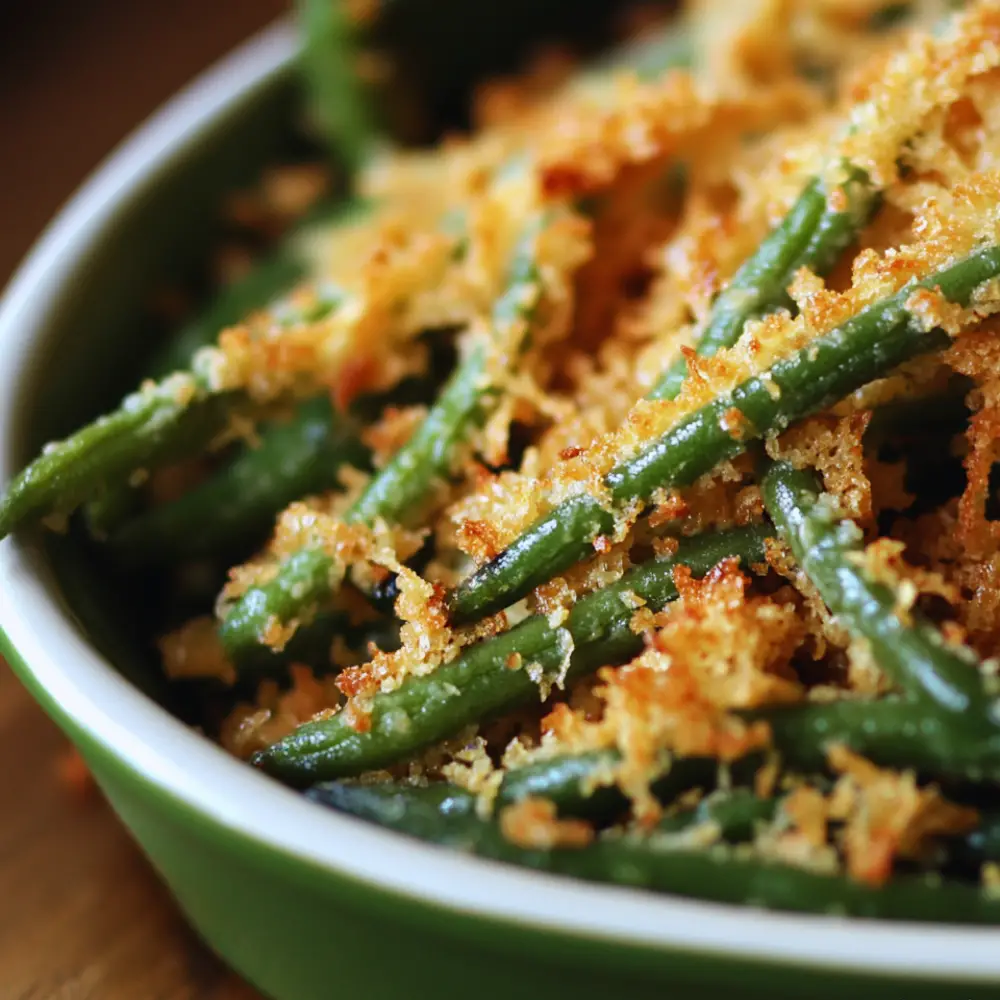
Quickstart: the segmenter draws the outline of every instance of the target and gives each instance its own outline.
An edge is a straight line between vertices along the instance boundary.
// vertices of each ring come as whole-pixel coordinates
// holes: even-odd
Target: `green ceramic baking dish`
[[[583,1000],[613,997],[795,997],[964,998],[1000,996],[1000,931],[778,915],[578,883],[459,856],[318,808],[230,757],[171,715],[161,693],[146,683],[127,634],[122,597],[107,589],[95,562],[65,543],[26,534],[0,543],[0,620],[5,654],[23,682],[81,750],[100,785],[198,932],[225,960],[275,1000],[318,1000],[330,997],[538,1000],[564,994]],[[294,108],[294,34],[281,25],[248,44],[184,91],[116,152],[61,212],[14,279],[0,307],[0,478],[8,479],[40,442],[60,433],[108,400],[143,347],[142,303],[165,275],[196,259],[211,238],[209,221],[221,193],[283,150]]]

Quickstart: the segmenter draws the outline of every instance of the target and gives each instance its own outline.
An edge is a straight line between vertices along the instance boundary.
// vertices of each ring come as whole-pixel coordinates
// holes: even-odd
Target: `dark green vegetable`
[[[245,688],[248,698],[253,699],[255,691],[254,685],[262,677],[284,678],[288,667],[294,664],[304,664],[311,668],[319,675],[331,672],[331,653],[334,642],[339,635],[349,647],[358,636],[359,628],[351,625],[350,616],[343,611],[331,610],[319,614],[310,624],[310,628],[297,631],[283,648],[277,652],[267,647],[262,647],[250,663],[246,673],[250,679]]]
[[[247,274],[218,290],[206,308],[163,345],[153,358],[145,377],[161,380],[174,372],[189,369],[195,352],[216,342],[221,331],[240,322],[253,312],[275,305],[283,296],[308,277],[314,268],[310,243],[317,229],[325,229],[355,221],[370,211],[370,203],[358,199],[347,202],[323,202],[311,210],[282,241],[274,253],[255,264]],[[93,537],[105,540],[136,513],[141,501],[141,491],[124,484],[86,502],[85,507],[86,522]]]
[[[412,523],[419,518],[435,485],[450,475],[461,447],[500,397],[488,374],[492,345],[484,340],[471,341],[467,352],[415,434],[372,479],[365,490],[344,515],[348,522],[370,524],[380,517],[391,523]],[[226,614],[220,633],[228,655],[236,664],[253,648],[263,643],[265,634],[275,621],[285,624],[309,614],[331,596],[340,579],[341,570],[330,556],[318,551],[296,553],[283,561],[272,581],[250,589]],[[527,226],[513,254],[506,290],[492,308],[492,325],[497,340],[513,358],[530,337],[530,325],[541,296],[541,280],[537,265],[536,244],[545,220],[536,216]]]
[[[771,822],[777,813],[780,803],[775,798],[761,798],[748,789],[734,789],[729,791],[720,791],[705,798],[693,809],[684,810],[664,818],[658,825],[659,831],[667,833],[679,833],[703,824],[712,824],[718,827],[721,838],[732,843],[752,841],[758,825]]]
[[[889,402],[874,409],[865,433],[866,444],[870,442],[879,443],[895,440],[913,440],[916,444],[930,437],[950,436],[962,431],[968,422],[971,413],[964,399],[970,387],[965,379],[958,379],[944,391],[931,395]]]
[[[957,865],[976,874],[983,864],[1000,862],[1000,813],[983,811],[980,815],[979,827],[962,837],[949,838],[944,847],[947,860],[950,864]]]
[[[590,881],[613,883],[726,903],[737,903],[773,909],[887,919],[993,923],[1000,921],[1000,901],[969,884],[943,881],[938,877],[900,876],[879,889],[843,877],[818,874],[754,856],[751,850],[723,845],[697,850],[676,847],[670,833],[604,835],[586,847],[543,850],[520,848],[505,839],[497,823],[477,817],[473,795],[445,784],[421,788],[398,785],[356,785],[334,784],[317,787],[307,794],[313,801],[402,833],[479,856]]]
[[[128,396],[119,409],[95,421],[63,441],[50,445],[10,483],[0,503],[0,538],[22,524],[50,514],[69,514],[84,500],[122,486],[134,472],[197,452],[222,429],[235,411],[247,405],[243,395],[236,393],[200,395],[193,403],[178,393],[176,382],[172,379]]]
[[[223,469],[173,502],[155,507],[127,523],[112,539],[112,545],[122,560],[131,564],[169,564],[188,559],[243,550],[262,541],[273,524],[275,514],[295,500],[335,488],[344,463],[363,469],[368,467],[368,455],[348,420],[336,412],[327,395],[302,403],[289,420],[272,422],[261,428],[259,446],[243,449]]]
[[[83,504],[82,510],[84,523],[90,536],[97,541],[105,541],[122,525],[140,513],[144,494],[141,485],[133,486],[126,484],[110,489]]]
[[[309,263],[288,245],[279,249],[274,255],[259,262],[244,276],[221,288],[204,312],[183,327],[176,336],[170,339],[152,360],[148,377],[163,378],[173,372],[188,369],[195,353],[203,347],[213,344],[221,331],[238,323],[254,311],[266,308],[308,277]]]
[[[282,239],[273,252],[254,264],[244,276],[220,288],[205,308],[164,345],[153,358],[147,373],[149,378],[161,379],[175,371],[183,371],[190,367],[192,358],[202,348],[214,344],[223,330],[240,322],[257,310],[272,307],[302,282],[307,281],[316,269],[316,251],[311,247],[318,234],[357,223],[372,212],[373,203],[360,198],[352,198],[346,201],[322,201],[307,212]]]
[[[545,798],[554,802],[561,816],[595,817],[612,816],[622,812],[627,805],[627,800],[617,785],[595,784],[595,776],[608,772],[621,761],[617,751],[605,750],[571,755],[564,755],[513,769],[506,774],[497,795],[497,806],[502,807],[529,797]],[[702,768],[706,782],[714,776],[714,765]]]
[[[304,40],[303,65],[315,115],[333,157],[350,170],[357,170],[381,143],[413,144],[430,141],[443,130],[468,124],[470,98],[479,82],[523,68],[525,61],[545,40],[567,42],[588,53],[608,37],[612,17],[622,5],[620,0],[575,0],[570,18],[563,0],[507,0],[503,3],[470,3],[466,0],[385,0],[361,7],[329,0],[297,0],[300,32]]]
[[[352,172],[358,170],[381,140],[381,124],[359,67],[361,26],[352,18],[350,4],[331,0],[296,0],[300,36],[303,42],[302,67],[309,87],[311,108],[331,157]]]
[[[829,609],[853,636],[865,639],[878,667],[909,696],[922,701],[943,720],[968,732],[1000,733],[1000,710],[994,698],[987,696],[977,658],[968,648],[949,645],[939,631],[912,609],[907,621],[897,612],[898,596],[891,587],[872,578],[859,562],[865,546],[862,532],[853,522],[839,518],[831,498],[822,494],[814,473],[794,469],[789,463],[777,462],[770,465],[761,482],[766,507],[779,533],[789,544],[799,566],[819,592]]]
[[[885,31],[895,28],[906,20],[912,12],[913,4],[908,2],[896,2],[887,4],[871,13],[869,20],[869,28],[873,31]]]
[[[287,783],[302,786],[318,780],[354,775],[390,764],[460,731],[465,726],[539,699],[539,681],[573,680],[608,664],[626,662],[642,649],[642,638],[629,627],[635,608],[624,598],[635,593],[655,610],[676,597],[672,570],[685,564],[697,575],[703,575],[724,558],[737,555],[745,565],[761,562],[769,530],[761,526],[709,534],[682,541],[675,556],[636,568],[612,586],[577,601],[562,627],[553,627],[544,615],[534,615],[503,634],[480,642],[426,676],[408,678],[396,690],[373,696],[369,730],[357,733],[345,713],[303,726],[255,756],[254,763]]]
[[[555,803],[560,815],[602,820],[620,815],[628,806],[628,800],[617,786],[598,783],[599,776],[608,774],[621,760],[616,750],[604,750],[572,755],[563,755],[507,771],[496,798],[498,805],[511,804],[529,796],[549,799]],[[719,779],[720,762],[714,758],[682,757],[671,760],[651,786],[654,796],[664,804],[669,804],[680,794],[693,788],[713,788]],[[726,766],[733,780],[748,781],[761,763],[760,756],[753,754]]]
[[[490,352],[486,343],[475,343],[457,367],[414,435],[370,482],[351,510],[349,517],[354,522],[370,523],[377,517],[409,523],[425,512],[429,495],[436,484],[447,478],[454,468],[461,448],[473,430],[480,425],[489,408],[491,393],[488,382],[487,367]]]
[[[722,462],[744,452],[749,442],[830,404],[910,358],[946,345],[949,337],[942,330],[926,330],[920,318],[910,314],[906,303],[916,287],[938,288],[949,302],[967,303],[975,290],[1000,272],[1000,248],[990,246],[862,311],[838,328],[818,338],[800,350],[685,417],[636,455],[615,467],[604,480],[613,503],[621,508],[650,498],[659,488],[687,485]],[[526,530],[514,543],[458,586],[451,603],[454,619],[460,622],[477,620],[514,603],[533,589],[592,553],[595,539],[614,530],[614,516],[594,497],[583,495],[565,501]],[[734,412],[740,415],[738,433],[732,433]]]
[[[0,539],[21,524],[55,513],[70,514],[80,503],[123,488],[135,473],[199,452],[240,412],[252,412],[254,408],[243,391],[216,392],[199,373],[176,372],[127,396],[116,411],[101,416],[63,441],[50,444],[39,457],[14,478],[0,501]],[[339,306],[342,294],[336,288],[320,288],[319,299],[308,317],[289,308],[282,319],[289,324],[316,320]]]
[[[312,208],[283,238],[274,251],[253,265],[245,275],[220,288],[201,313],[190,321],[154,355],[146,377],[161,379],[173,372],[188,369],[195,354],[201,348],[215,343],[221,331],[242,321],[252,313],[272,306],[314,272],[316,264],[311,244],[317,233],[355,223],[371,212],[372,203],[359,199],[345,201],[324,201]]]
[[[787,291],[797,271],[804,267],[824,276],[833,266],[841,254],[855,239],[860,228],[868,221],[878,202],[878,194],[865,172],[854,168],[847,168],[847,179],[837,189],[836,209],[830,207],[830,193],[821,181],[815,179],[807,186],[780,225],[763,240],[758,249],[740,268],[715,300],[709,320],[696,345],[698,356],[710,357],[736,343],[748,321],[781,308],[793,309],[793,302]],[[687,372],[687,362],[682,356],[665,371],[648,396],[652,399],[673,399],[678,395]]]
[[[244,671],[237,679],[236,690],[248,699],[254,699],[260,678],[286,679],[288,667],[295,664],[309,666],[317,676],[339,671],[331,657],[335,641],[341,640],[343,646],[352,651],[366,652],[372,642],[384,651],[392,651],[399,646],[399,626],[395,619],[383,618],[361,624],[354,622],[350,614],[337,608],[319,613],[308,627],[297,630],[280,652],[262,646],[247,660]]]
[[[976,782],[1000,782],[1000,730],[984,733],[974,726],[966,728],[954,720],[941,718],[941,713],[910,700],[886,698],[878,701],[851,699],[770,709],[754,713],[752,717],[766,720],[770,726],[774,746],[780,753],[786,766],[798,771],[820,773],[827,769],[826,752],[832,745],[841,744],[881,766],[914,770],[927,778],[961,780]]]

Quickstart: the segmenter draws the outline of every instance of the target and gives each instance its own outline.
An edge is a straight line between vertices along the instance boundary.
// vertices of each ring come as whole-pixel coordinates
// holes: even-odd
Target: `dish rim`
[[[87,641],[69,615],[60,608],[23,539],[16,536],[0,542],[0,626],[23,668],[69,719],[109,753],[173,799],[228,832],[244,836],[261,847],[368,886],[449,911],[615,945],[684,951],[703,960],[721,959],[851,973],[963,983],[1000,983],[1000,930],[776,913],[582,882],[461,855],[320,808],[235,759],[167,713],[130,684]],[[237,98],[284,70],[296,55],[295,31],[286,20],[262,31],[196,78],[128,137],[89,177],[47,227],[11,281],[0,304],[0,482],[12,476],[22,379],[31,374],[36,331],[42,330],[57,293],[91,252],[100,253],[102,238],[130,192],[170,165],[222,123]]]

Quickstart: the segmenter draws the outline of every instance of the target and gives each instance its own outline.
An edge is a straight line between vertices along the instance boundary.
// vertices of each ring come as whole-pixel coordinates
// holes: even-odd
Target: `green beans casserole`
[[[43,526],[83,536],[120,581],[156,581],[155,642],[163,675],[183,694],[191,719],[232,754],[319,804],[439,845],[570,877],[749,906],[884,919],[1000,923],[1000,455],[1000,13],[997,3],[786,2],[651,4],[508,4],[502,30],[469,27],[462,53],[443,43],[421,62],[407,51],[407,16],[431,34],[450,6],[299,2],[314,159],[275,168],[229,206],[255,234],[253,255],[219,253],[229,272],[209,302],[153,353],[140,385],[113,410],[46,449],[9,484],[0,504],[0,533]]]

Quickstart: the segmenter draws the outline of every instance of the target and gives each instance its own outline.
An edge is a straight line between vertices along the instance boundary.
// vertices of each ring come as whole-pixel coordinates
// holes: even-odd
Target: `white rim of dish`
[[[0,542],[0,626],[37,680],[77,725],[148,779],[221,826],[245,834],[265,846],[378,887],[467,914],[627,945],[684,950],[701,956],[967,983],[1000,981],[1000,931],[940,925],[907,924],[782,914],[663,896],[543,875],[438,849],[319,808],[247,767],[181,724],[121,678],[63,612],[17,539]],[[247,87],[267,80],[292,58],[297,43],[290,25],[280,23],[264,31],[198,78],[127,139],[77,192],[40,239],[9,286],[0,308],[0,480],[11,476],[17,390],[30,365],[35,332],[43,327],[48,303],[103,235],[118,201],[183,148],[198,141]]]

